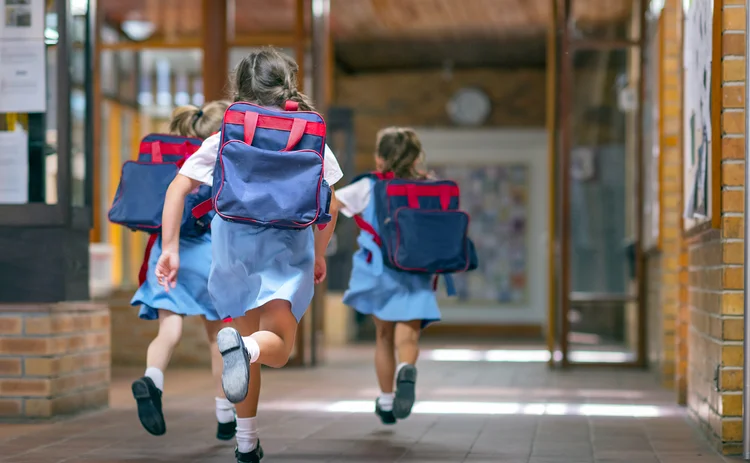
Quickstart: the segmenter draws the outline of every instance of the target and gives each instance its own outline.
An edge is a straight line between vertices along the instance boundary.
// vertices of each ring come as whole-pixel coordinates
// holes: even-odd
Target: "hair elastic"
[[[193,131],[196,131],[196,124],[197,122],[203,114],[203,110],[201,109],[199,109],[196,113],[193,118],[192,124]]]

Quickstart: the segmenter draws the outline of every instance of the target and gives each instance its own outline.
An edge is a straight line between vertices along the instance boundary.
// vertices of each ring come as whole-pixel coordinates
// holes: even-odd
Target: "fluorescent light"
[[[126,20],[121,23],[121,29],[131,40],[138,41],[142,41],[151,37],[155,31],[156,27],[152,22],[142,20],[129,19],[131,20]]]
[[[88,12],[89,0],[71,0],[70,7],[72,16],[84,16]]]
[[[58,43],[59,37],[59,33],[55,30],[48,27],[49,28],[45,28],[44,32],[45,44],[49,45],[53,45]]]

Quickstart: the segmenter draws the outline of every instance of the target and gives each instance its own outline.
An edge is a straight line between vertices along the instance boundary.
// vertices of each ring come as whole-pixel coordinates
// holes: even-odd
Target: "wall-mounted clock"
[[[489,97],[485,92],[478,88],[472,87],[467,87],[459,90],[452,96],[447,105],[447,112],[452,122],[458,125],[465,126],[478,126],[484,124],[489,117],[491,110],[491,102]]]

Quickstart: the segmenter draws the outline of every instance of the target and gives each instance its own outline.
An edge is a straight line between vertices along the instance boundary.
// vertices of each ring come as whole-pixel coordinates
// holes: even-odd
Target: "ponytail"
[[[416,179],[425,179],[429,175],[418,168],[417,163],[424,158],[421,142],[412,128],[391,127],[382,130],[378,133],[377,148],[377,156],[384,161],[384,172],[392,172],[397,178]]]
[[[227,101],[220,100],[207,103],[200,108],[191,105],[181,106],[175,109],[173,113],[169,129],[172,134],[203,139],[207,138],[220,129],[221,124],[224,114],[230,103]]]

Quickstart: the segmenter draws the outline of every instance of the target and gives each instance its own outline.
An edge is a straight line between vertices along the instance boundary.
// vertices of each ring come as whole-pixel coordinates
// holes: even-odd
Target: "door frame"
[[[553,238],[550,242],[548,253],[550,258],[548,324],[547,346],[550,353],[550,368],[577,366],[609,367],[617,366],[642,368],[646,366],[646,323],[644,267],[644,255],[641,244],[642,238],[642,226],[643,186],[641,181],[643,164],[642,153],[642,103],[635,110],[635,204],[635,269],[637,316],[637,339],[635,360],[618,363],[600,362],[571,362],[569,341],[570,327],[569,316],[572,297],[570,275],[571,252],[570,248],[571,230],[570,175],[572,140],[573,81],[574,73],[573,59],[576,51],[595,50],[602,51],[637,48],[639,57],[638,70],[638,97],[641,102],[645,94],[645,85],[643,76],[645,39],[644,26],[649,0],[641,0],[637,3],[639,8],[637,40],[593,40],[589,38],[574,37],[569,26],[573,0],[549,0],[551,13],[548,28],[547,79],[547,125],[549,145],[551,197],[550,224]]]

